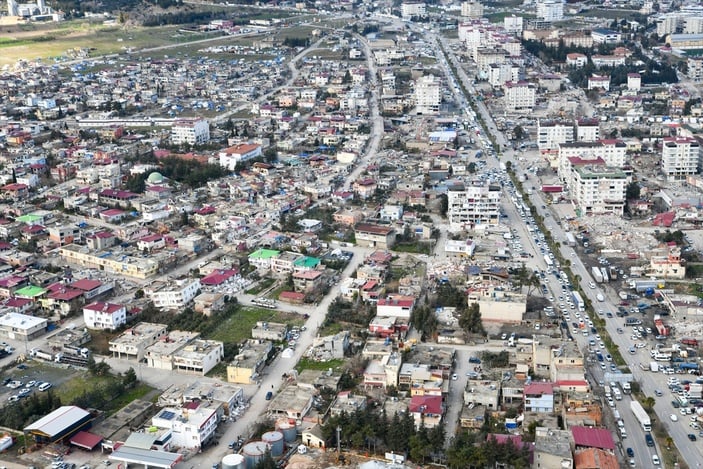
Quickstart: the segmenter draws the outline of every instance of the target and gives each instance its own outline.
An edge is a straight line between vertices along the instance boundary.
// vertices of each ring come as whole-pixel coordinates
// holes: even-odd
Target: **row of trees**
[[[530,468],[530,456],[527,445],[519,447],[509,439],[503,443],[498,441],[492,435],[487,435],[483,432],[460,432],[453,440],[447,451],[446,458],[447,466],[451,469],[461,469],[469,467],[496,467],[499,463],[517,469]]]
[[[344,413],[329,418],[322,428],[323,436],[326,441],[336,443],[337,437],[337,427],[341,428],[341,447],[377,453],[391,451],[401,454],[407,453],[412,460],[419,463],[424,462],[435,452],[439,452],[443,448],[445,437],[444,429],[441,425],[428,429],[422,425],[416,429],[414,418],[408,413],[401,415],[396,413],[390,418],[385,412],[377,413],[367,407],[350,414]]]

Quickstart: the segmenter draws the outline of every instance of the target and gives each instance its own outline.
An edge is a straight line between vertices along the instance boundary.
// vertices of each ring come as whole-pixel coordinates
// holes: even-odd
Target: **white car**
[[[676,422],[678,421],[678,416],[675,414],[671,414],[670,417],[671,421]]]

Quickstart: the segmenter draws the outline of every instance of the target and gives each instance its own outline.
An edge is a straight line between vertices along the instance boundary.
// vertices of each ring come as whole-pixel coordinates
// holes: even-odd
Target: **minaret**
[[[45,1],[43,0],[37,0],[37,6],[40,11],[40,14],[45,14],[45,8],[46,10]]]

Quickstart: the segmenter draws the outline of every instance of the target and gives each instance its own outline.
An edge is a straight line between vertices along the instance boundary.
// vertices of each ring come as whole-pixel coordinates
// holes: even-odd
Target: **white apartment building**
[[[701,152],[699,141],[691,137],[669,137],[664,139],[662,147],[661,164],[662,171],[668,180],[683,180],[689,175],[697,174],[699,170]]]
[[[462,2],[461,7],[461,16],[466,17],[475,18],[479,18],[483,17],[484,11],[484,7],[480,2],[472,0],[473,1],[466,1]]]
[[[155,307],[166,309],[181,309],[189,305],[194,299],[200,290],[200,279],[184,278],[171,281],[156,281],[144,288],[145,295],[153,302]]]
[[[432,75],[425,75],[417,79],[415,83],[415,99],[416,113],[419,115],[430,115],[438,113],[441,102],[440,83],[440,79]]]
[[[506,32],[518,35],[522,33],[523,29],[523,17],[519,16],[512,15],[504,17],[504,22],[503,26]]]
[[[685,16],[684,19],[684,23],[683,34],[699,34],[703,33],[703,16]]]
[[[401,5],[401,15],[402,19],[408,21],[412,19],[412,17],[424,17],[426,14],[426,4],[423,2],[402,2]]]
[[[576,133],[575,140],[581,142],[596,142],[600,137],[600,128],[598,119],[583,118],[576,120]]]
[[[540,0],[537,4],[536,14],[538,19],[549,22],[559,21],[563,19],[564,6],[562,0]]]
[[[518,82],[506,82],[504,86],[504,101],[506,112],[523,113],[531,113],[536,103],[536,88],[534,84],[523,81]]]
[[[483,225],[494,225],[498,224],[500,212],[501,190],[500,186],[476,181],[470,185],[450,187],[447,193],[448,199],[448,210],[447,214],[450,224],[450,231],[458,231],[474,229]]]
[[[607,167],[602,159],[592,160],[583,160],[577,157],[569,158],[571,170],[567,183],[572,199],[576,205],[580,215],[610,213],[621,217],[624,211],[626,188],[629,182],[628,176],[620,169]]]
[[[627,80],[627,89],[630,91],[639,91],[641,88],[641,75],[638,73],[628,73]]]
[[[675,33],[678,25],[679,19],[678,15],[674,14],[665,14],[656,19],[656,32],[659,37],[663,37],[670,34]]]
[[[622,168],[626,165],[627,148],[627,144],[621,140],[615,139],[606,139],[595,142],[572,142],[559,144],[559,164],[558,171],[559,177],[563,182],[567,181],[571,171],[571,166],[568,158],[577,157],[586,160],[595,160],[600,158],[607,167]]]
[[[557,150],[560,143],[561,144],[574,141],[574,126],[572,122],[545,120],[538,120],[537,137],[538,148],[541,150]]]
[[[694,81],[698,82],[703,81],[703,57],[689,57],[687,60],[688,69],[687,67],[687,74],[688,78]]]
[[[500,88],[507,82],[518,82],[519,78],[519,66],[509,63],[502,63],[498,64],[494,63],[488,67],[488,72],[487,79],[490,85],[495,88]]]
[[[396,78],[393,70],[384,70],[379,74],[381,75],[382,91],[383,96],[396,96]]]
[[[153,417],[151,423],[155,428],[171,430],[171,446],[184,448],[192,450],[198,450],[215,437],[215,431],[217,427],[218,419],[217,407],[209,408],[206,403],[201,403],[201,405],[194,409],[191,406],[179,408],[171,407],[166,407]]]
[[[210,137],[209,126],[209,122],[204,119],[180,119],[175,121],[171,129],[171,139],[173,144],[191,144],[189,145],[203,144],[209,141]]]
[[[88,329],[108,330],[114,330],[126,323],[126,307],[122,305],[110,303],[99,302],[95,302],[83,307],[83,313],[85,324]]]

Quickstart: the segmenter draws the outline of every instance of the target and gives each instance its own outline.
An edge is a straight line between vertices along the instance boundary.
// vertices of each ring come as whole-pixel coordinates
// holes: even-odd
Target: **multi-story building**
[[[534,460],[533,467],[538,468],[561,468],[570,469],[574,467],[571,432],[567,430],[562,430],[544,427],[537,427],[535,433]]]
[[[447,215],[449,219],[451,231],[459,231],[476,228],[481,225],[496,225],[499,219],[500,211],[501,190],[500,186],[487,183],[476,182],[466,186],[462,185],[450,187],[447,193],[448,199],[448,208]]]
[[[218,409],[208,407],[207,401],[203,401],[198,406],[183,406],[182,408],[168,407],[162,409],[152,418],[151,425],[157,428],[170,430],[171,442],[172,447],[178,447],[197,451],[214,439],[218,421]]]
[[[687,76],[692,80],[698,82],[703,81],[703,57],[697,56],[699,57],[689,57],[687,60]]]
[[[525,412],[531,412],[550,413],[554,411],[554,396],[553,383],[547,382],[535,382],[530,384],[526,384],[524,390],[524,408]]]
[[[576,121],[576,136],[575,140],[578,142],[593,142],[597,141],[600,137],[599,127],[599,123],[598,119],[592,118],[581,118]]]
[[[60,254],[63,259],[70,263],[90,268],[94,268],[124,276],[144,279],[156,274],[159,268],[158,262],[152,259],[133,256],[117,255],[107,251],[90,251],[87,247],[71,244],[60,248]]]
[[[109,350],[116,358],[135,358],[140,362],[144,357],[145,349],[168,334],[167,326],[163,324],[153,323],[141,322],[127,330],[122,334],[109,341]]]
[[[561,180],[566,182],[570,176],[571,166],[569,158],[574,157],[578,157],[584,160],[594,160],[601,157],[607,167],[622,168],[626,165],[627,149],[627,145],[624,141],[617,139],[605,139],[591,142],[579,141],[559,144],[558,149],[559,153],[558,162],[558,173]]]
[[[542,120],[538,120],[537,133],[537,138],[538,148],[541,150],[557,150],[560,143],[561,144],[574,141],[574,127],[573,122],[546,120]]]
[[[700,145],[697,139],[690,137],[681,137],[677,136],[664,138],[661,157],[661,166],[663,174],[670,180],[684,180],[687,176],[696,174],[699,170],[701,153],[700,149]]]
[[[563,14],[564,6],[562,0],[540,0],[537,4],[536,12],[537,18],[547,22],[559,21],[563,19]]]
[[[503,26],[506,32],[513,34],[517,34],[518,35],[522,33],[523,27],[523,17],[519,16],[511,15],[505,17],[504,20]]]
[[[638,73],[628,73],[627,78],[627,90],[632,91],[638,92],[641,88],[641,75]]]
[[[490,286],[471,288],[468,294],[467,301],[469,306],[475,303],[479,305],[479,309],[483,321],[503,323],[520,323],[523,319],[526,310],[527,298],[525,294],[514,292],[507,290],[502,287]]]
[[[480,2],[473,0],[462,2],[461,7],[461,16],[465,17],[474,18],[479,18],[483,17],[484,9],[483,5]]]
[[[440,83],[440,79],[432,75],[426,75],[419,78],[415,83],[415,90],[414,95],[415,99],[416,113],[424,115],[430,114],[430,115],[438,113],[441,102]]]
[[[622,37],[621,33],[613,30],[602,28],[597,28],[591,31],[591,35],[595,44],[614,44],[622,41]]]
[[[210,137],[209,127],[209,123],[206,119],[180,119],[175,121],[171,129],[171,137],[172,143],[178,145],[186,143],[192,145],[203,144],[209,141]]]
[[[247,161],[262,155],[262,149],[261,145],[255,144],[240,144],[228,148],[218,153],[220,166],[227,168],[228,170],[233,171],[238,163]]]
[[[96,302],[83,307],[83,314],[86,327],[90,329],[114,330],[126,323],[126,307],[122,305],[110,303]]]
[[[145,295],[153,302],[155,307],[166,309],[181,309],[191,304],[197,295],[200,288],[200,280],[186,277],[169,281],[156,281],[144,288]]]
[[[656,30],[658,37],[664,37],[670,34],[675,33],[678,25],[679,19],[678,15],[674,14],[667,14],[663,15],[656,19]]]
[[[686,16],[683,20],[684,24],[683,29],[683,34],[699,34],[703,33],[703,16]]]
[[[402,2],[401,5],[401,16],[403,20],[410,20],[414,17],[422,17],[426,16],[426,4],[423,2]]]
[[[570,177],[566,180],[572,197],[582,215],[594,213],[612,213],[622,217],[624,210],[626,189],[630,178],[621,170],[616,168],[608,167],[602,159],[590,160],[583,160],[577,157],[573,157],[569,159],[571,166]]]
[[[534,84],[523,81],[516,82],[505,82],[504,89],[504,97],[505,109],[509,112],[528,113],[532,111],[536,103],[536,88]]]

